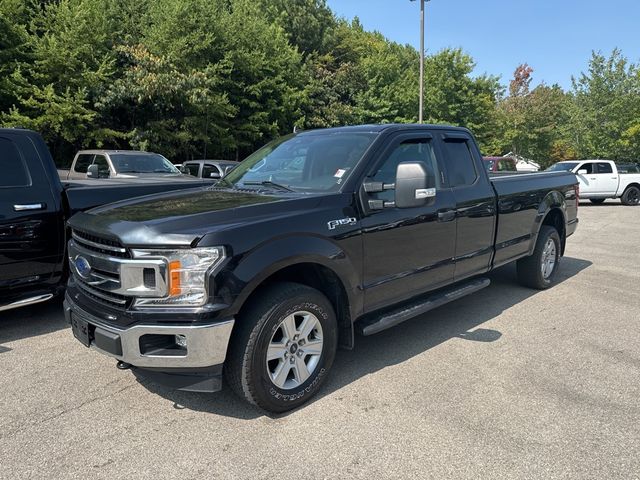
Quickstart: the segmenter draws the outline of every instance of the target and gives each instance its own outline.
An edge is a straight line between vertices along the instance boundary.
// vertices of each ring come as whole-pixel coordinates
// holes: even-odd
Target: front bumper
[[[194,370],[221,365],[225,362],[227,348],[235,320],[230,319],[213,323],[191,324],[159,324],[153,325],[137,324],[126,327],[110,325],[78,306],[67,294],[64,303],[65,319],[71,324],[72,315],[87,323],[90,347],[104,354],[136,367],[164,372]],[[186,341],[186,349],[182,351],[144,348],[146,338],[162,338],[163,335],[169,336],[182,335]]]

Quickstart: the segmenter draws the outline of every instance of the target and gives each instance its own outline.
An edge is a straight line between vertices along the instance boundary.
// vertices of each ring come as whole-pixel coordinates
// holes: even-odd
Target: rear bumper
[[[578,218],[574,218],[576,219],[567,222],[566,231],[566,235],[567,237],[573,234],[576,230],[579,222]]]
[[[183,323],[154,325],[136,324],[124,328],[110,325],[78,306],[67,294],[64,304],[65,319],[70,323],[72,315],[87,323],[89,335],[89,346],[103,354],[142,369],[151,369],[158,372],[178,372],[183,373],[224,364],[228,345],[234,323],[233,319],[211,323],[195,324]],[[181,350],[162,348],[163,337],[170,339],[179,334],[186,343],[186,348]],[[157,342],[160,346],[155,348]]]

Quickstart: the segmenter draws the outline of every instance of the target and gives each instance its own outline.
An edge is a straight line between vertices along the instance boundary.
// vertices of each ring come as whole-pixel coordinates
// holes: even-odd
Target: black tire
[[[625,205],[630,206],[637,206],[640,202],[640,188],[633,186],[629,186],[624,192],[621,198],[621,202]]]
[[[251,403],[267,411],[278,413],[294,409],[311,399],[317,392],[327,376],[335,358],[338,341],[337,321],[332,305],[322,293],[310,287],[295,283],[277,283],[259,293],[236,320],[236,330],[233,334],[225,367],[225,375],[227,382],[237,395]],[[284,319],[297,312],[309,312],[318,319],[321,326],[321,353],[308,379],[299,385],[285,389],[278,387],[271,378],[267,358],[267,350],[275,335],[283,333],[282,326]],[[288,359],[293,363],[297,359],[291,360],[295,355],[285,348]],[[287,358],[282,358],[271,362],[285,362],[280,366],[285,367]],[[296,348],[301,350],[306,347],[302,346]],[[296,382],[295,378],[286,381]]]
[[[593,198],[595,199],[590,199],[590,202],[594,204],[599,205],[603,203],[604,203],[605,199],[601,198]]]
[[[559,264],[561,248],[561,242],[560,237],[556,229],[547,225],[543,225],[540,229],[533,254],[517,261],[517,274],[519,282],[523,285],[531,288],[543,290],[548,288],[552,285]],[[546,275],[543,272],[542,266],[545,258],[545,248],[550,240],[553,241],[555,250],[554,257],[554,263],[551,272]]]

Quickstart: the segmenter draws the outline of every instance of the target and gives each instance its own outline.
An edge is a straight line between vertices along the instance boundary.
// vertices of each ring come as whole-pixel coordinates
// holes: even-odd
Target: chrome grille
[[[100,303],[106,304],[112,307],[119,308],[125,308],[130,300],[127,297],[92,288],[87,284],[76,276],[76,283],[86,296]]]
[[[100,237],[78,230],[72,230],[72,238],[81,246],[86,249],[114,257],[121,258],[131,258],[126,248],[125,248],[117,241]]]
[[[71,239],[68,246],[70,268],[77,285],[86,296],[99,303],[122,309],[126,308],[134,297],[146,297],[161,298],[167,294],[166,272],[167,268],[166,260],[159,258],[132,258],[130,252],[117,241],[107,239],[73,229]]]

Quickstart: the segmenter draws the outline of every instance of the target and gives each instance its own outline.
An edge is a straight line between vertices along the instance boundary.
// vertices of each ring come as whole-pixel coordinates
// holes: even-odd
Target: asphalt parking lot
[[[339,353],[330,379],[314,402],[284,416],[270,417],[235,398],[228,390],[212,395],[173,392],[153,385],[140,385],[130,372],[117,371],[114,361],[83,348],[72,336],[63,318],[60,302],[0,313],[0,478],[146,478],[177,479],[248,478],[310,479],[323,478],[561,478],[640,478],[640,208],[626,207],[609,200],[602,206],[581,205],[579,231],[569,239],[556,287],[540,293],[517,286],[512,265],[492,273],[490,288],[375,336],[357,338],[356,351]]]

